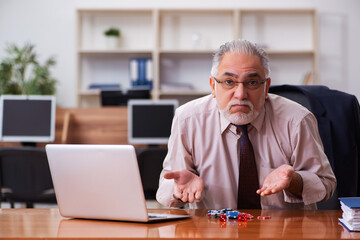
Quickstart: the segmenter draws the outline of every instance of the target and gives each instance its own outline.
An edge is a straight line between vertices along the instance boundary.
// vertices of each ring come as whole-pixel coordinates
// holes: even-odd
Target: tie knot
[[[235,125],[235,124],[233,125],[237,127],[237,128],[242,134],[247,135],[247,128],[248,124],[244,125]]]

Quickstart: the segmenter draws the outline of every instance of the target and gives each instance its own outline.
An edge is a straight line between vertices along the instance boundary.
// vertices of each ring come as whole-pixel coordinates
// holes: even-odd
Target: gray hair
[[[240,53],[245,54],[251,56],[251,55],[255,55],[259,56],[260,59],[265,72],[265,77],[268,78],[270,74],[269,59],[267,53],[261,48],[255,44],[250,42],[246,40],[237,39],[230,42],[228,42],[220,46],[220,48],[214,52],[213,59],[212,63],[211,76],[216,76],[218,71],[218,67],[223,57],[227,52],[234,53]]]

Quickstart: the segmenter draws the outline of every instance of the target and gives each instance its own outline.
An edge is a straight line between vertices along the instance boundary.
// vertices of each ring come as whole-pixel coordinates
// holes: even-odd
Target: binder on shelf
[[[343,198],[339,198],[341,206],[342,212],[343,210],[342,218],[339,218],[339,222],[346,228],[350,231],[360,231],[360,197],[345,197]]]
[[[98,89],[102,90],[109,89],[120,89],[120,84],[112,83],[94,83],[90,84],[88,88],[91,89]]]
[[[134,58],[130,59],[129,67],[131,86],[133,88],[145,88],[152,89],[153,85],[153,63],[151,58]]]

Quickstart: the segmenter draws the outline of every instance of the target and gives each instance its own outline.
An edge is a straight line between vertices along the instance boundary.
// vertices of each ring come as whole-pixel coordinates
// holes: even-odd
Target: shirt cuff
[[[311,172],[307,171],[295,171],[302,177],[303,183],[303,187],[302,198],[297,197],[289,192],[289,191],[284,190],[284,198],[285,202],[292,203],[298,203],[303,202],[305,206],[311,204],[316,203],[322,201],[325,197],[326,196],[326,192],[324,186],[322,182],[317,175]]]
[[[173,193],[173,180],[162,179],[162,181],[156,195],[156,198],[159,203],[167,207],[171,207],[178,208],[182,207],[187,203],[185,203],[178,199],[174,198]]]

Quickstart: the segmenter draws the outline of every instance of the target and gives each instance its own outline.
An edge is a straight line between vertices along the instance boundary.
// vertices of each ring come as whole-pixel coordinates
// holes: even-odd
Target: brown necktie
[[[254,153],[251,142],[248,137],[247,129],[247,125],[235,125],[241,133],[240,142],[240,162],[239,173],[238,196],[238,209],[261,209],[260,200],[260,196],[256,192],[259,188],[257,171]]]

